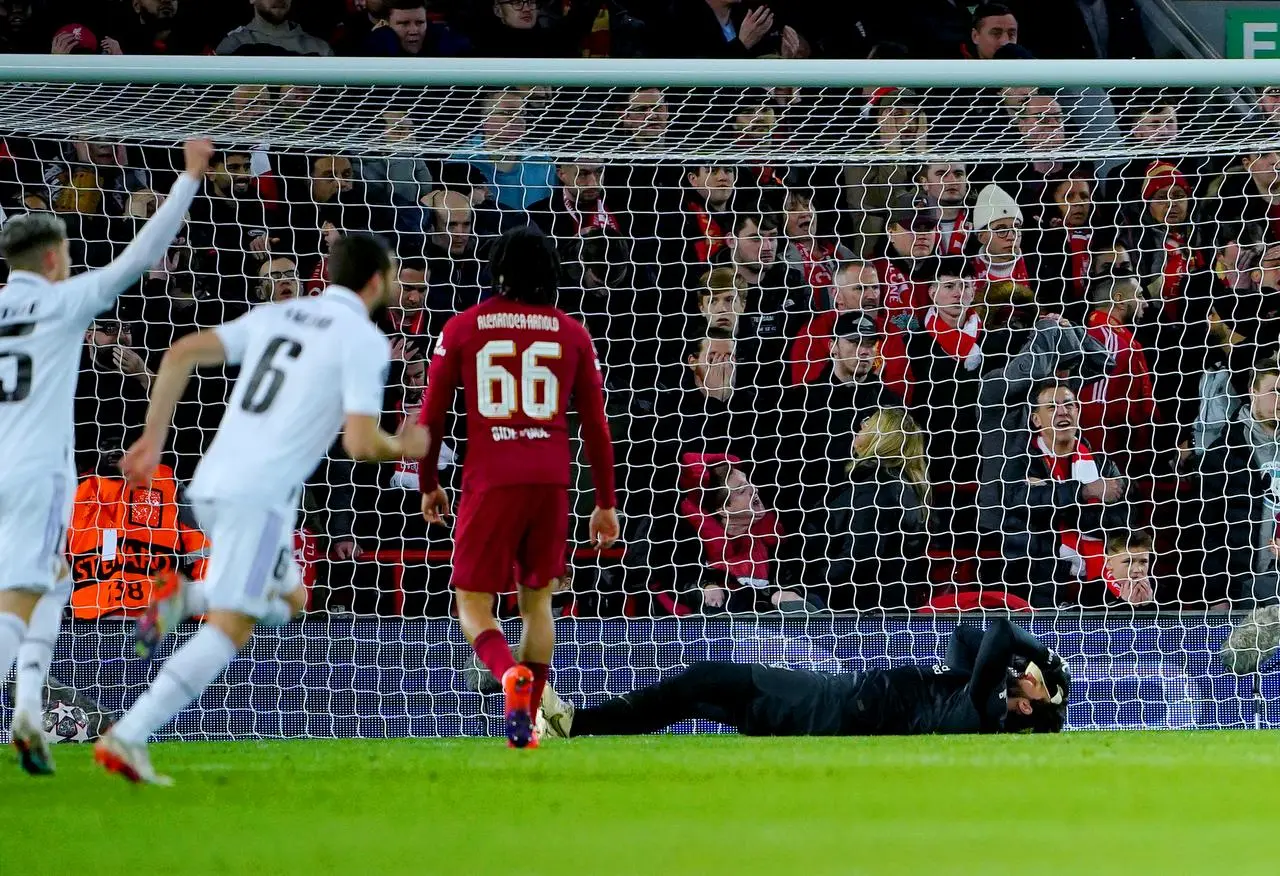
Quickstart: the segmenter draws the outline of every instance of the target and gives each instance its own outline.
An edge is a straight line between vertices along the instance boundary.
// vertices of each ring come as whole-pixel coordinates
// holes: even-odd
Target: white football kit
[[[371,321],[363,301],[349,289],[331,285],[321,296],[263,305],[215,329],[230,364],[241,366],[225,415],[187,490],[199,521],[211,544],[206,581],[210,607],[261,618],[271,600],[297,588],[301,580],[293,559],[292,538],[303,483],[321,462],[349,414],[380,416],[389,365],[389,341]]]
[[[54,284],[34,272],[13,271],[7,285],[0,289],[0,559],[0,588],[47,592],[62,570],[65,532],[69,524],[76,485],[74,466],[74,396],[85,333],[96,315],[111,307],[119,295],[164,257],[201,182],[183,173],[175,183],[166,202],[113,263]]]

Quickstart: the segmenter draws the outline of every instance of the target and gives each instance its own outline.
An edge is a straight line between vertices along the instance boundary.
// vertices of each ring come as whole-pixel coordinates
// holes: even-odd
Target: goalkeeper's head
[[[39,274],[51,282],[61,282],[69,277],[71,264],[66,226],[61,219],[49,213],[30,213],[11,218],[0,229],[0,255],[12,270],[19,270]]]
[[[490,270],[496,292],[506,299],[534,305],[555,304],[560,274],[559,258],[551,241],[542,231],[532,225],[508,230],[494,246],[490,260]]]
[[[1025,662],[1020,666],[1010,667],[1006,688],[1007,713],[1004,724],[1004,732],[1027,733],[1055,733],[1063,730],[1070,694],[1070,677],[1065,668],[1060,672],[1047,673],[1033,662]]]

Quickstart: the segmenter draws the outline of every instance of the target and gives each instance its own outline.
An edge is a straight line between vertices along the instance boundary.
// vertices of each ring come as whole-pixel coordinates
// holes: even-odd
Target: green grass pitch
[[[0,775],[0,873],[207,874],[711,874],[1194,874],[1280,873],[1274,790],[1280,786],[1280,736],[1263,732],[1068,733],[1057,737],[932,737],[857,739],[751,739],[735,737],[656,737],[548,742],[535,752],[508,751],[499,740],[296,741],[154,745],[156,766],[177,780],[173,788],[133,787],[96,769],[88,746],[59,746],[57,777],[31,780],[11,765]]]

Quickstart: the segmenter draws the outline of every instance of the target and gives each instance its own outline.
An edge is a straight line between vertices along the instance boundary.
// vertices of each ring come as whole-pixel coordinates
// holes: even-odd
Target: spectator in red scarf
[[[1000,280],[1013,280],[1026,285],[1030,279],[1022,248],[1023,213],[1016,200],[998,185],[988,185],[979,192],[973,212],[973,240],[972,271],[980,294],[989,283]]]
[[[1147,351],[1154,382],[1154,391],[1164,421],[1185,428],[1194,420],[1199,374],[1205,368],[1205,354],[1213,316],[1207,295],[1188,296],[1188,286],[1193,277],[1205,276],[1200,253],[1190,245],[1191,218],[1190,189],[1186,177],[1171,163],[1156,161],[1148,168],[1142,192],[1144,211],[1136,248],[1138,274],[1149,298],[1136,334]]]
[[[1094,239],[1093,180],[1090,174],[1082,168],[1074,168],[1047,181],[1045,190],[1052,203],[1042,215],[1042,226],[1027,248],[1041,304],[1062,314],[1074,323],[1082,323],[1089,308],[1087,297],[1092,264]]]
[[[888,331],[900,331],[908,327],[920,309],[928,304],[928,283],[914,281],[913,276],[922,262],[926,262],[936,253],[939,238],[938,227],[940,213],[935,202],[928,196],[912,190],[903,190],[893,199],[888,219],[884,247],[873,262],[880,280],[883,304]]]
[[[983,322],[973,306],[975,289],[971,266],[963,257],[950,256],[935,258],[929,290],[930,304],[921,316],[920,324],[907,333],[902,346],[907,364],[886,362],[890,388],[907,399],[914,416],[927,433],[933,481],[972,482],[976,479],[978,443],[978,400],[983,372],[999,365],[987,361],[983,347],[985,336]],[[897,374],[906,378],[901,386],[892,378]]]
[[[885,324],[880,282],[873,263],[864,260],[852,259],[841,263],[834,275],[835,282],[830,308],[817,314],[802,329],[792,345],[789,357],[792,385],[801,385],[818,380],[828,367],[834,334],[833,328],[840,314],[856,310],[870,319],[878,334],[883,333]]]
[[[814,194],[811,189],[788,189],[784,200],[785,222],[783,231],[788,243],[784,255],[785,261],[801,272],[812,291],[814,310],[830,309],[831,304],[831,288],[834,281],[834,272],[839,262],[854,258],[854,254],[835,238],[822,236],[813,200]]]
[[[932,162],[920,166],[913,180],[924,194],[935,201],[939,209],[939,219],[938,226],[939,240],[937,251],[939,255],[963,255],[971,229],[970,212],[967,206],[969,191],[969,179],[967,165],[961,162]]]
[[[1144,207],[1143,228],[1137,248],[1140,254],[1139,271],[1147,283],[1156,307],[1156,317],[1162,321],[1179,320],[1188,274],[1198,266],[1188,239],[1191,218],[1190,187],[1187,179],[1175,165],[1165,162],[1154,162],[1147,168],[1142,193]]]
[[[1107,530],[1125,526],[1124,482],[1089,451],[1090,468],[1074,467],[1072,461],[1085,462],[1079,435],[1078,385],[1096,381],[1108,371],[1111,359],[1099,341],[1056,315],[1039,319],[1030,342],[999,369],[984,374],[980,395],[981,463],[978,496],[979,530],[989,534],[1003,555],[1005,580],[1010,587],[1024,588],[1030,581],[1032,605],[1053,607],[1058,604],[1058,583],[1079,583],[1061,559],[1059,530],[1064,525],[1079,533],[1095,533],[1104,523]]]
[[[805,611],[808,607],[800,593],[780,586],[775,558],[783,535],[775,515],[768,511],[737,456],[696,453],[682,453],[680,483],[684,496],[679,503],[679,514],[696,535],[703,557],[702,607],[704,612],[773,610]]]
[[[558,242],[569,238],[581,236],[586,229],[597,228],[619,235],[624,231],[619,218],[606,204],[604,182],[607,169],[603,163],[588,161],[558,163],[555,174],[560,185],[555,188],[549,198],[530,206],[528,211],[532,219]]]
[[[1088,335],[1099,341],[1112,357],[1113,363],[1102,379],[1084,386],[1080,393],[1080,420],[1086,442],[1113,460],[1121,471],[1131,476],[1139,474],[1139,466],[1145,462],[1149,472],[1151,463],[1144,451],[1152,447],[1152,424],[1157,416],[1152,379],[1146,355],[1134,332],[1134,323],[1141,317],[1145,303],[1142,289],[1136,278],[1110,278],[1095,282],[1090,291],[1091,311],[1086,322]]]
[[[732,218],[729,212],[734,196],[737,177],[737,169],[727,165],[698,165],[689,168],[685,176],[686,189],[683,202],[684,230],[682,235],[683,251],[678,257],[662,259],[666,277],[662,284],[672,288],[689,289],[692,282],[705,270],[701,266],[712,262],[726,246],[726,236],[732,225]]]
[[[1074,578],[1081,583],[1102,581],[1105,562],[1104,541],[1099,531],[1106,521],[1118,522],[1125,517],[1123,503],[1127,486],[1117,467],[1091,447],[1081,434],[1079,401],[1070,385],[1051,380],[1038,385],[1032,392],[1031,426],[1033,433],[1029,447],[1030,465],[1027,478],[1030,484],[1051,486],[1056,494],[1060,488],[1067,496],[1075,492],[1076,514],[1057,514],[1052,523],[1058,534],[1058,556],[1065,560]],[[1106,506],[1118,506],[1116,514],[1105,514]]]

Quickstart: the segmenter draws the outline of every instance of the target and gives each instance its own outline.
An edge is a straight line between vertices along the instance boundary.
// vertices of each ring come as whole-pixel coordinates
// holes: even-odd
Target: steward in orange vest
[[[152,593],[152,579],[163,571],[178,570],[189,578],[203,578],[207,543],[183,499],[172,469],[162,464],[149,485],[130,489],[117,467],[121,451],[102,448],[102,461],[97,469],[79,482],[68,539],[68,556],[75,585],[71,603],[75,617],[89,619],[112,615],[138,614],[148,606]]]

